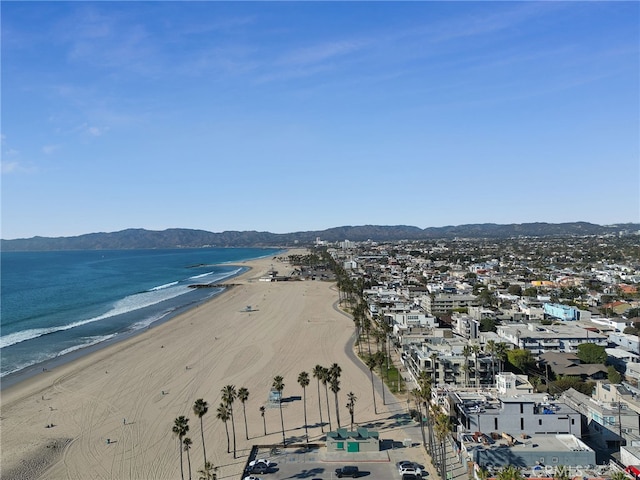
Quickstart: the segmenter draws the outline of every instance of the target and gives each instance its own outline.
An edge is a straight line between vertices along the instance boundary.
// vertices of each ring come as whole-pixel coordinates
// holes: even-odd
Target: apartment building
[[[551,351],[576,352],[579,344],[586,343],[592,343],[605,347],[609,344],[607,336],[587,330],[576,325],[557,325],[545,326],[534,323],[520,324],[501,325],[497,327],[497,334],[502,339],[513,344],[518,348],[530,350],[535,355]]]
[[[476,296],[472,295],[439,293],[432,295],[425,295],[421,297],[421,304],[430,315],[442,315],[450,313],[456,309],[469,307],[470,306],[479,306],[478,301]]]

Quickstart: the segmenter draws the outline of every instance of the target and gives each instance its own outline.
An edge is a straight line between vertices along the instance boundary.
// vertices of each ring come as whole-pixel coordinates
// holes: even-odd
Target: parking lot
[[[256,448],[254,453],[249,460],[258,459],[267,459],[274,464],[269,469],[268,473],[251,475],[262,480],[304,479],[309,480],[319,479],[326,480],[336,480],[335,469],[348,465],[357,466],[360,472],[358,478],[391,480],[400,478],[396,465],[399,460],[410,460],[421,464],[425,463],[420,445],[405,446],[398,442],[387,442],[386,447],[379,452],[355,453],[326,452],[326,447],[315,445],[308,449],[304,446],[294,447],[284,449]],[[249,475],[247,472],[243,478]]]

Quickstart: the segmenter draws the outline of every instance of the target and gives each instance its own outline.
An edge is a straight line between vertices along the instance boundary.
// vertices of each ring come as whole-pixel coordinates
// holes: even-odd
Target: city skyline
[[[640,221],[639,6],[636,2],[354,2],[235,2],[2,2],[2,239],[67,236],[141,228],[152,230],[183,228],[211,231],[252,230],[282,233],[325,229],[343,225],[414,225],[420,228],[481,223],[588,222],[602,225]]]

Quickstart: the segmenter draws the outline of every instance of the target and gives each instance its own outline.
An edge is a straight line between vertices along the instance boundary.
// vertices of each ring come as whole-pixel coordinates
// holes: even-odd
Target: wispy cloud
[[[343,40],[338,40],[297,49],[290,52],[282,56],[278,62],[281,65],[304,65],[315,64],[351,54],[365,47],[367,43],[363,41]]]
[[[558,10],[567,7],[557,2],[515,2],[510,5],[507,1],[508,8],[500,8],[497,12],[492,9],[487,10],[489,13],[463,15],[437,25],[430,32],[432,41],[437,42],[449,41],[458,38],[465,37],[484,36],[516,27],[522,23],[530,21],[535,17],[552,14]]]
[[[27,166],[19,161],[15,160],[7,161],[3,160],[1,163],[1,170],[2,175],[21,174],[26,174],[35,173],[37,170],[37,168],[32,166]]]
[[[60,145],[50,144],[48,145],[44,145],[41,150],[45,155],[49,155],[53,153],[60,148]]]
[[[92,137],[99,137],[103,135],[110,130],[108,126],[102,126],[90,125],[87,123],[83,123],[75,128],[75,131],[79,132]]]

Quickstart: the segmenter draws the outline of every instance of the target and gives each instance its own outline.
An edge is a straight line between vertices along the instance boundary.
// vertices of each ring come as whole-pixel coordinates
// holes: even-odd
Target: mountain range
[[[503,238],[523,236],[537,237],[552,236],[577,236],[634,233],[640,231],[640,223],[630,223],[604,226],[585,222],[555,223],[494,224],[490,223],[453,226],[421,228],[407,225],[389,226],[364,225],[360,226],[342,226],[319,231],[304,231],[280,234],[254,231],[227,231],[216,233],[202,230],[173,228],[161,231],[155,231],[143,229],[129,229],[108,233],[92,233],[69,237],[36,237],[21,239],[1,240],[0,248],[4,251],[44,251],[67,250],[127,249],[184,248],[195,248],[208,246],[225,247],[244,247],[308,245],[319,239],[332,242],[345,240],[358,241],[386,241],[442,239],[459,237],[470,238]]]

